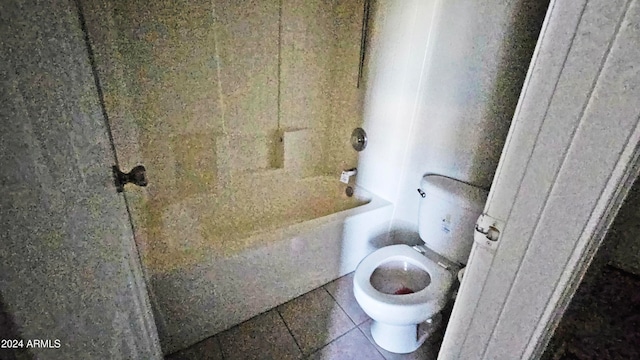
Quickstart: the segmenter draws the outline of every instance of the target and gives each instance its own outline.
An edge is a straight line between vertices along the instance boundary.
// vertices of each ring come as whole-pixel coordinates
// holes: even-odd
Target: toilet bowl
[[[452,288],[459,270],[464,267],[471,250],[476,219],[480,215],[487,196],[487,191],[469,184],[438,175],[428,175],[423,178],[419,192],[422,197],[418,217],[419,234],[424,246],[391,245],[376,250],[362,260],[356,269],[354,277],[354,296],[364,312],[372,319],[371,334],[375,342],[384,349],[396,353],[410,353],[420,347],[437,326],[441,311],[452,297]]]
[[[427,338],[428,332],[421,333],[419,326],[439,313],[446,304],[448,291],[455,279],[453,272],[445,268],[408,245],[392,245],[377,250],[368,256],[360,263],[354,276],[354,294],[363,311],[375,321],[371,327],[372,336],[378,345],[389,351],[397,353],[407,353],[415,351]]]

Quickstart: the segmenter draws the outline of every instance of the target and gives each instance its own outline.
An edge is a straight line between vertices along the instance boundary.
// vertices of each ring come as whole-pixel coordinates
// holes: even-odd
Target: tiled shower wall
[[[278,203],[287,203],[304,178],[326,175],[338,177],[340,169],[356,166],[357,155],[349,145],[350,131],[361,124],[361,93],[357,85],[363,6],[363,0],[349,1],[258,0],[247,3],[228,0],[149,2],[141,0],[92,2],[80,1],[120,165],[125,171],[140,163],[147,167],[148,188],[127,190],[143,258],[156,247],[164,251],[176,246],[176,233],[187,239],[200,239],[203,235],[197,230],[202,208],[214,198],[220,209],[254,201],[250,191],[275,184],[270,192],[282,195],[268,204],[256,203],[256,208]],[[220,205],[221,198],[229,204]]]
[[[361,33],[363,1],[345,1],[260,0],[249,4],[232,1],[215,0],[211,1],[167,2],[85,3],[83,7],[119,155],[129,166],[142,160],[155,162],[149,170],[157,174],[162,182],[172,186],[177,181],[204,183],[215,182],[219,171],[239,172],[283,167],[283,136],[306,138],[305,147],[295,146],[291,152],[312,156],[310,176],[337,170],[336,160],[354,165],[356,155],[347,147],[350,130],[361,123],[360,91],[356,87]],[[186,174],[196,174],[196,178],[184,178]]]

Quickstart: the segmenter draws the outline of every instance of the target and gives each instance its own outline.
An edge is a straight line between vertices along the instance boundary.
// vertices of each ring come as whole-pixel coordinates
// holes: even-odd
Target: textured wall
[[[432,48],[418,102],[415,123],[411,133],[404,168],[404,176],[399,190],[398,205],[395,216],[396,227],[415,229],[419,199],[416,190],[423,175],[427,173],[436,173],[455,178],[488,189],[493,179],[531,58],[546,11],[548,2],[536,0],[520,0],[508,2],[483,1],[441,2],[432,38]]]
[[[362,186],[396,203],[393,229],[416,232],[419,197],[416,191],[424,174],[433,173],[449,176],[486,188],[490,186],[544,16],[547,2],[524,0],[506,2],[484,1],[418,1],[404,2],[379,0],[373,18],[372,47],[364,108],[366,129],[370,131],[371,149],[362,153],[360,160]]]
[[[0,338],[7,339],[18,336],[25,340],[60,340],[60,349],[30,349],[17,353],[17,358],[76,359],[105,359],[109,358],[156,359],[161,357],[157,335],[140,270],[124,200],[114,189],[111,171],[114,159],[96,89],[75,3],[67,1],[34,5],[30,2],[4,1],[0,19],[0,82],[0,182],[3,194],[0,203],[0,307],[4,324],[0,328]],[[0,349],[0,358],[12,358],[7,349]]]
[[[366,149],[359,153],[358,162],[359,169],[358,182],[365,188],[390,201],[396,203],[399,189],[405,155],[413,125],[417,121],[414,113],[424,72],[423,67],[428,48],[429,38],[436,14],[436,1],[412,1],[378,0],[373,1],[369,23],[366,76],[364,85],[365,91],[363,107],[363,126],[368,135],[369,143]]]

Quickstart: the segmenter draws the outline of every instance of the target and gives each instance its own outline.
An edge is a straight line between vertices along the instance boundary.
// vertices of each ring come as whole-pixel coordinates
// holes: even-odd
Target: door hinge
[[[501,232],[503,231],[505,222],[492,217],[487,214],[481,214],[479,217],[475,225],[474,238],[475,242],[481,246],[492,250],[496,250],[501,238]]]

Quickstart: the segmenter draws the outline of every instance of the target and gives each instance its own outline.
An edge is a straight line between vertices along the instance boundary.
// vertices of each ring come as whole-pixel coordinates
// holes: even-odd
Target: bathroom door
[[[0,124],[0,182],[2,189],[0,210],[0,359],[161,359],[162,355],[123,197],[116,192],[111,173],[114,156],[105,124],[75,1],[69,0],[36,3],[18,0],[3,1],[0,16]]]
[[[517,359],[538,358],[560,317],[638,173],[640,166],[640,73],[636,62],[640,55],[639,38],[640,0],[594,0],[572,2],[552,1],[541,33],[484,212],[506,224],[501,227],[496,247],[491,248],[476,241],[443,343],[440,358]]]

